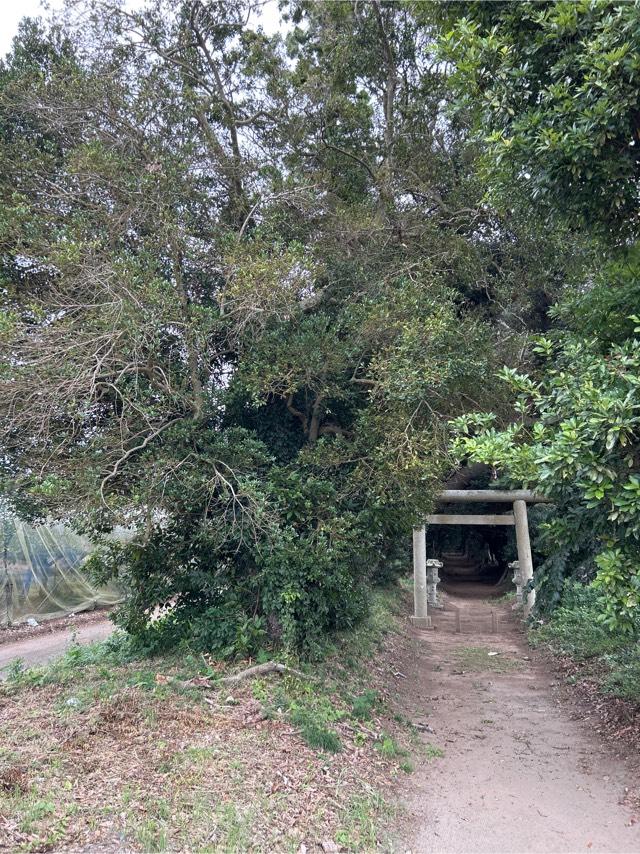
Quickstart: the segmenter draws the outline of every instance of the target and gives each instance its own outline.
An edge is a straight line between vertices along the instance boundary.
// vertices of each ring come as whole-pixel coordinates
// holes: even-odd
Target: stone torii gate
[[[426,517],[426,523],[431,524],[458,525],[507,525],[515,527],[519,568],[525,587],[533,577],[533,565],[528,525],[527,503],[546,503],[547,499],[528,490],[480,490],[446,490],[440,493],[438,499],[439,503],[451,502],[470,503],[476,502],[511,503],[513,507],[513,512],[504,514],[433,514]],[[419,628],[431,628],[431,619],[428,613],[426,544],[425,523],[413,529],[414,607],[413,624]],[[524,604],[524,617],[528,616],[535,601],[535,591],[529,589]]]

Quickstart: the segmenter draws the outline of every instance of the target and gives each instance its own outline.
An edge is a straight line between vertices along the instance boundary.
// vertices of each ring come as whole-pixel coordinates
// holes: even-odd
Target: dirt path
[[[99,621],[83,624],[75,628],[68,628],[55,632],[40,634],[22,640],[0,644],[0,680],[6,677],[6,668],[16,659],[22,659],[26,666],[37,665],[62,655],[73,641],[74,637],[76,643],[88,643],[104,639],[110,635],[114,628],[113,624],[107,618]]]
[[[109,609],[100,608],[70,614],[55,618],[43,620],[32,625],[26,622],[22,622],[8,627],[4,625],[0,630],[0,646],[40,635],[56,633],[68,628],[73,630],[89,623],[103,622],[109,618]]]
[[[415,633],[413,655],[405,670],[406,713],[423,726],[424,761],[412,776],[404,798],[408,817],[399,850],[444,854],[558,852],[640,852],[640,814],[634,814],[628,790],[639,784],[638,769],[623,759],[618,759],[560,702],[549,667],[529,649],[507,605],[452,595],[446,596],[446,609],[434,617],[435,630]],[[461,633],[456,633],[455,609],[459,609]],[[491,632],[498,617],[498,634]]]

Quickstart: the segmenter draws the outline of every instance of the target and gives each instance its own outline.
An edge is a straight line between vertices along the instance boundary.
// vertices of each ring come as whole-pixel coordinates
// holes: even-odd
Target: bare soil
[[[637,754],[618,745],[617,756],[596,733],[577,707],[566,702],[566,690],[542,655],[531,651],[509,602],[487,599],[487,587],[461,584],[449,586],[444,609],[434,615],[434,630],[413,632],[413,647],[402,667],[407,677],[397,700],[422,731],[424,759],[401,793],[407,810],[397,850],[446,854],[545,852],[640,852],[640,827],[636,785],[640,779]],[[456,609],[461,631],[457,632]]]

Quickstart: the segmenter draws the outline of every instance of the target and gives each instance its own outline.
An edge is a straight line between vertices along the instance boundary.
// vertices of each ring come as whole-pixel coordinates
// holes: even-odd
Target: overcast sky
[[[0,0],[0,56],[4,56],[11,46],[11,42],[17,31],[18,24],[21,18],[28,16],[34,17],[43,14],[42,9],[41,0]],[[59,7],[60,1],[53,0],[49,5],[54,8]]]

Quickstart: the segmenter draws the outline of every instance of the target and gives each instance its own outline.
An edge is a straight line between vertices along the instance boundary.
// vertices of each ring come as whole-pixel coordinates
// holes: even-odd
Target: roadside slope
[[[389,710],[388,691],[400,679],[398,663],[411,641],[405,631],[406,605],[400,590],[374,593],[369,619],[352,631],[335,637],[323,660],[298,664],[303,670],[237,680],[233,673],[245,670],[256,661],[226,663],[182,649],[170,654],[141,658],[124,635],[116,636],[113,643],[80,646],[51,665],[13,673],[0,687],[0,849],[75,851],[209,851],[320,852],[388,850],[386,841],[395,810],[385,796],[409,770],[410,732]]]

